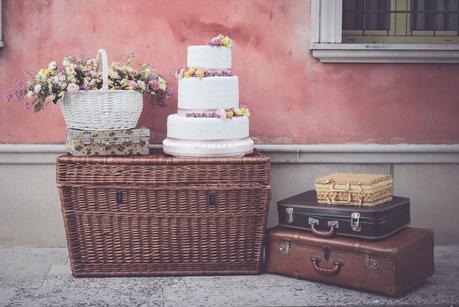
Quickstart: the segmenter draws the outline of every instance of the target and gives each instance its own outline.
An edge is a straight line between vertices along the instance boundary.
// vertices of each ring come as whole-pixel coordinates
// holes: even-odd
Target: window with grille
[[[354,43],[459,43],[459,0],[343,0],[342,5],[342,24],[343,42]]]

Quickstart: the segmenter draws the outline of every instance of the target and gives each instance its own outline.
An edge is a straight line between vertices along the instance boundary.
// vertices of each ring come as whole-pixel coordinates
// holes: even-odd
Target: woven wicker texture
[[[360,183],[363,186],[369,186],[374,185],[381,182],[392,180],[391,176],[384,174],[355,173],[335,173],[329,175],[318,178],[315,182],[318,184],[325,183],[323,184],[333,182],[337,184],[347,184],[348,182],[352,184],[356,184]]]
[[[256,153],[245,158],[179,159],[159,154],[141,157],[58,157],[57,175],[72,270],[76,277],[103,276],[141,276],[232,274],[256,274],[260,272],[262,260],[262,249],[267,219],[269,195],[269,159]]]
[[[97,59],[102,61],[103,84],[101,90],[97,90],[81,91],[76,94],[67,94],[59,102],[64,119],[68,128],[87,130],[113,130],[130,129],[135,128],[143,108],[143,95],[133,90],[108,90],[108,62],[105,50],[100,49],[97,55]]]
[[[251,154],[242,158],[238,157],[214,158],[176,158],[159,153],[146,156],[104,157],[82,157],[62,156],[58,158],[57,169],[57,176],[58,184],[125,184],[134,183],[138,185],[146,184],[213,183],[255,182],[262,184],[269,185],[270,177],[270,171],[269,158],[258,153]]]
[[[393,181],[390,175],[381,174],[348,173],[336,173],[316,179],[315,184],[318,202],[333,205],[346,205],[369,206],[375,206],[392,200],[393,190]]]

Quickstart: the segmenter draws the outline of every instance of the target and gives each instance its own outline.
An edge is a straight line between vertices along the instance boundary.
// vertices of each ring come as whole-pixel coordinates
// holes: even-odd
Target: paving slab
[[[19,290],[18,288],[6,287],[0,287],[0,306],[4,306],[8,305]]]
[[[0,271],[1,280],[0,289],[0,306],[92,306],[96,305],[109,306],[257,306],[298,306],[321,305],[416,305],[459,304],[459,246],[436,246],[435,253],[436,273],[417,289],[399,300],[376,295],[292,278],[269,274],[242,276],[211,276],[128,278],[72,278],[69,262],[65,260],[65,249],[31,250],[14,248],[8,252],[3,251],[0,255],[8,255],[9,268],[0,264],[0,270],[6,270],[7,275],[3,276],[4,271]],[[26,251],[24,255],[16,257],[17,261],[26,263],[16,264],[12,255]],[[32,281],[26,280],[29,265],[31,271]],[[46,270],[46,266],[50,263],[50,259],[57,261]],[[43,263],[35,266],[37,259]],[[18,274],[14,274],[16,268],[20,268]]]
[[[44,279],[52,264],[65,263],[68,253],[66,248],[43,248],[21,247],[0,247],[0,288],[5,287],[38,287]]]
[[[94,283],[90,283],[85,287],[66,287],[65,285],[53,287],[25,288],[19,290],[7,306],[163,306],[161,288],[152,288],[148,289],[144,288],[122,287],[117,287],[120,285],[114,285],[110,287],[94,287]]]

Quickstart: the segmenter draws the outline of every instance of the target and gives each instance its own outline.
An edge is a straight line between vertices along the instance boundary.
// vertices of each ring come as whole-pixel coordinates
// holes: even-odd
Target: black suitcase
[[[329,237],[336,235],[375,240],[385,238],[410,224],[410,202],[409,198],[394,196],[392,201],[373,207],[341,206],[321,204],[317,202],[315,190],[311,190],[280,201],[278,203],[279,222],[281,226],[311,231],[318,236]]]

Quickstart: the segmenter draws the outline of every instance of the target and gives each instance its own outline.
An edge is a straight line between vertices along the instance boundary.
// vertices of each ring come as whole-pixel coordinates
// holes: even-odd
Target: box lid
[[[319,185],[328,185],[334,183],[334,184],[343,185],[349,184],[354,185],[370,186],[375,185],[379,183],[386,182],[392,182],[391,176],[386,174],[380,174],[358,173],[334,173],[329,175],[321,177],[315,180],[315,183]]]

